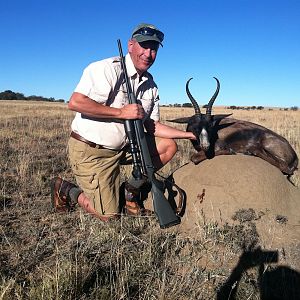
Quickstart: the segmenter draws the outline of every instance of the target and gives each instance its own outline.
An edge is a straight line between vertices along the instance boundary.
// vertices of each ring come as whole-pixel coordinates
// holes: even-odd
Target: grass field
[[[263,249],[259,249],[259,240],[254,231],[245,224],[234,226],[203,223],[204,233],[193,238],[180,235],[171,230],[161,230],[154,218],[134,218],[124,217],[121,222],[103,224],[84,213],[79,209],[69,214],[56,214],[51,210],[49,185],[51,178],[59,174],[69,180],[74,181],[67,159],[66,146],[70,130],[70,124],[74,114],[61,103],[8,101],[0,101],[0,171],[0,299],[157,299],[166,300],[183,299],[299,299],[299,273],[293,270],[291,265],[280,269],[265,263]],[[234,112],[234,117],[257,123],[272,129],[286,138],[300,156],[300,111],[269,110],[231,111],[224,108],[216,108],[213,113]],[[189,160],[192,149],[189,141],[179,141],[179,151],[172,162],[163,169],[163,174],[168,174]],[[175,117],[192,115],[192,108],[163,108],[161,109],[162,121]],[[300,186],[300,178],[298,170],[292,178],[295,185]],[[287,298],[268,298],[265,296],[277,294]],[[246,242],[254,247],[244,248]]]

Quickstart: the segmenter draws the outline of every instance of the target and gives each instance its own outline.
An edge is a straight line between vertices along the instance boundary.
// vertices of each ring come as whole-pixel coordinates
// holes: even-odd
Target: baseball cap
[[[158,29],[158,28],[151,24],[144,23],[140,23],[133,31],[132,34],[132,38],[135,38],[137,42],[151,41],[155,41],[159,43],[163,47],[162,42],[164,38],[164,36],[163,32]]]

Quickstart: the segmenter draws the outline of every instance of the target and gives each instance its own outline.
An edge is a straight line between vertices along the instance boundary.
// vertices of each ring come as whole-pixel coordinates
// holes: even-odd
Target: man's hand
[[[142,105],[138,104],[129,104],[120,109],[121,112],[119,116],[117,117],[120,119],[128,119],[126,120],[135,119],[143,119],[145,115],[144,109],[143,109]]]

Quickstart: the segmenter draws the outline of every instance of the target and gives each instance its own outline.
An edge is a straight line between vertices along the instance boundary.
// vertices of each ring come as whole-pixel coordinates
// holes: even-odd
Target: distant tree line
[[[290,107],[290,110],[294,111],[298,111],[299,108],[296,106],[292,106],[294,107]],[[289,108],[280,108],[280,110],[284,110],[285,111],[289,110]]]
[[[233,105],[231,106],[227,106],[226,109],[235,110],[264,110],[265,108],[264,106],[237,106]],[[174,108],[181,107],[183,108],[188,107],[193,107],[191,103],[184,103],[182,104],[176,103],[174,104],[163,104],[160,106],[167,107],[176,107]],[[279,108],[279,110],[283,110],[286,111],[290,110],[292,111],[296,111],[299,109],[298,106],[293,106],[289,108]],[[207,107],[207,103],[206,105],[203,105],[202,108],[206,108]],[[269,110],[274,110],[271,108],[267,108]]]
[[[227,107],[228,109],[235,110],[240,110],[238,109],[243,110],[262,110],[265,108],[262,106],[248,106],[244,107],[240,106],[236,106],[232,105],[232,106]]]
[[[194,106],[190,103],[186,103],[180,104],[176,103],[174,104],[169,104],[165,105],[163,104],[160,106],[171,107],[192,107]]]
[[[48,98],[46,97],[33,95],[26,97],[23,93],[15,92],[14,92],[10,90],[7,90],[3,92],[0,92],[0,100],[30,100],[37,101],[60,102],[65,102],[64,99],[56,99],[52,97]]]
[[[236,110],[234,109],[239,110],[262,110],[265,108],[262,106],[245,106],[247,107],[239,106],[230,106],[225,108],[233,110]],[[289,111],[287,110],[297,111],[298,109],[298,107],[297,106],[293,106],[289,108],[280,108],[280,110],[282,110]],[[272,108],[269,108],[269,110],[272,110]]]

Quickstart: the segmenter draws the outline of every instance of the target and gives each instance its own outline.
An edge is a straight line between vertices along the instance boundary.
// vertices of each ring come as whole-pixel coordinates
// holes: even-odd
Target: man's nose
[[[151,56],[151,48],[146,48],[144,54],[149,57]]]

